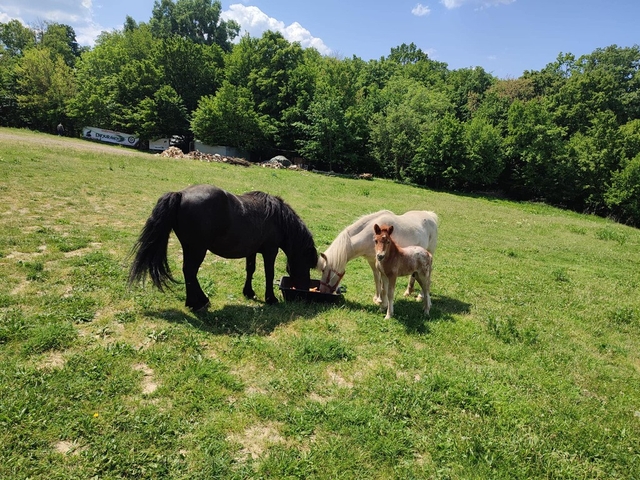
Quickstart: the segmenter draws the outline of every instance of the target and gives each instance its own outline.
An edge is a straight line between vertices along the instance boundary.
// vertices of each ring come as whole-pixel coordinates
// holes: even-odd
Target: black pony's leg
[[[256,294],[252,287],[252,277],[255,272],[256,268],[256,254],[253,254],[246,257],[246,277],[245,284],[243,290],[243,295],[248,299],[256,299]]]
[[[185,305],[194,311],[201,310],[209,305],[209,299],[203,291],[197,278],[198,271],[206,255],[207,250],[204,248],[187,248],[183,245],[183,272],[186,288],[186,300]]]
[[[264,264],[266,286],[265,287],[265,302],[268,304],[274,304],[279,303],[274,293],[273,285],[274,279],[275,260],[279,249],[275,248],[277,249],[267,251],[262,253],[263,260]]]

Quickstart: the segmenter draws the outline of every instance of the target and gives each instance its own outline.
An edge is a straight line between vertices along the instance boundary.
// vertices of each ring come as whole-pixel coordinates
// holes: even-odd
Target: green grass
[[[46,136],[0,128],[0,478],[231,478],[347,478],[351,479],[484,478],[640,478],[640,232],[604,219],[562,211],[542,205],[436,192],[377,179],[371,182],[296,172],[161,158],[153,155],[91,152],[81,140],[64,139],[64,145],[48,144]],[[406,280],[399,281],[395,319],[389,320],[372,304],[373,284],[368,264],[360,258],[349,263],[343,283],[348,286],[344,304],[333,306],[282,302],[275,306],[264,305],[264,276],[260,258],[254,282],[259,301],[247,301],[242,295],[245,262],[208,256],[198,276],[212,303],[208,312],[196,315],[185,309],[182,285],[162,295],[148,286],[129,290],[126,285],[130,250],[159,195],[195,183],[212,183],[236,193],[257,189],[284,197],[307,223],[321,252],[355,218],[386,207],[399,213],[410,209],[432,209],[440,215],[439,245],[434,260],[431,318],[424,318],[419,301],[399,297]],[[180,278],[181,252],[174,236],[169,246],[169,263]],[[275,276],[285,275],[285,257],[279,254]]]

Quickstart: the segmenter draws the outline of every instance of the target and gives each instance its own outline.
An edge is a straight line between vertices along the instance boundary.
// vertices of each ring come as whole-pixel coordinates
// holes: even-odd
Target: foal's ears
[[[374,224],[374,231],[376,235],[380,235],[382,231],[381,227],[377,224]],[[393,225],[388,225],[390,226],[386,227],[388,232],[388,235],[391,235],[393,231]]]

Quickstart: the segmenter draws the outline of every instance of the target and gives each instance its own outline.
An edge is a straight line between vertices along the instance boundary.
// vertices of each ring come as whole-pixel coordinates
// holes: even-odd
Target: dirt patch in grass
[[[85,247],[67,252],[64,253],[65,258],[75,257],[82,256],[89,253],[99,250],[102,245],[100,242],[91,242],[88,247]]]
[[[330,381],[334,384],[340,387],[349,388],[353,388],[353,383],[347,380],[337,372],[330,368],[327,371],[327,376]]]
[[[277,444],[282,444],[286,442],[279,432],[281,426],[276,422],[268,422],[248,427],[244,432],[237,434],[233,434],[227,437],[228,440],[240,444],[242,447],[236,459],[239,461],[245,461],[250,458],[257,459],[270,447]]]
[[[39,365],[39,369],[59,369],[63,368],[66,362],[65,358],[63,356],[60,352],[51,352]]]
[[[61,440],[57,442],[53,445],[54,450],[59,453],[63,455],[77,455],[81,453],[86,450],[87,450],[87,446],[82,446],[78,445],[76,441]]]
[[[17,251],[13,251],[6,255],[5,259],[9,259],[26,262],[36,257],[41,256],[45,253],[47,249],[47,245],[40,245],[37,252],[27,253]]]
[[[25,280],[21,282],[15,287],[11,290],[11,295],[17,296],[26,292],[31,283]]]
[[[154,379],[154,373],[152,369],[147,365],[143,363],[133,365],[133,369],[139,371],[143,373],[143,377],[141,386],[142,388],[142,393],[146,395],[153,393],[158,387],[158,385]]]

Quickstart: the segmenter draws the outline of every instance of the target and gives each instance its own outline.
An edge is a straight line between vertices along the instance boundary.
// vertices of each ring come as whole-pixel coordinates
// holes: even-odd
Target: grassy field
[[[93,151],[82,141],[0,128],[0,478],[31,479],[95,478],[260,479],[305,478],[331,479],[640,478],[640,231],[599,218],[561,211],[544,205],[441,193],[380,180],[368,181],[326,177],[311,173],[243,167],[122,152],[120,147]],[[243,299],[244,262],[208,256],[198,276],[213,305],[205,314],[193,314],[185,308],[183,287],[163,294],[147,287],[126,289],[130,249],[159,195],[195,183],[211,183],[235,193],[257,189],[282,196],[307,223],[321,252],[348,223],[363,215],[386,207],[399,213],[411,209],[436,210],[441,221],[432,279],[433,313],[426,319],[417,300],[400,298],[406,280],[398,282],[395,319],[387,320],[371,300],[374,291],[370,267],[360,258],[347,267],[345,302],[337,307],[281,302],[274,307]],[[170,264],[180,279],[181,252],[173,235],[169,246]],[[265,298],[261,258],[253,285],[260,299]],[[276,277],[286,274],[282,252],[276,264]]]

